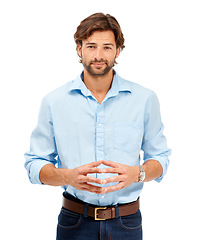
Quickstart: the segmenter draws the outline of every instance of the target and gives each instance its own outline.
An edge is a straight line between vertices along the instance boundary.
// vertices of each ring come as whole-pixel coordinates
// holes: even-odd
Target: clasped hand
[[[111,161],[101,160],[96,162],[95,162],[78,167],[70,170],[69,179],[70,177],[70,185],[77,189],[91,192],[93,193],[102,194],[119,190],[126,187],[130,186],[133,182],[137,182],[138,181],[139,171],[139,167],[137,166],[130,166],[118,163],[115,163]],[[98,178],[92,177],[87,175],[93,173],[109,173],[118,174],[118,175],[110,177],[111,178],[102,179],[104,180]],[[113,182],[117,182],[119,183],[113,186],[104,187],[102,186],[103,184],[111,183]],[[102,164],[109,167],[107,168],[97,168]],[[101,186],[96,186],[90,183],[96,183],[101,185]]]

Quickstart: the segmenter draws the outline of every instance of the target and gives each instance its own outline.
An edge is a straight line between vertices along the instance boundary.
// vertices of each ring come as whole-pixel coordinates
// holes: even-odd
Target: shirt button
[[[100,123],[97,125],[100,127],[103,125]]]
[[[101,198],[104,198],[104,195],[102,195]]]

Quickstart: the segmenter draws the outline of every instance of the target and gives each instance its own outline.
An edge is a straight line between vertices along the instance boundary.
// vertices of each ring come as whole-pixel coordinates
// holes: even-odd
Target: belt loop
[[[118,205],[119,204],[115,205],[115,218],[119,218],[119,209]]]
[[[88,208],[89,204],[87,203],[85,203],[84,208],[83,217],[87,217]]]

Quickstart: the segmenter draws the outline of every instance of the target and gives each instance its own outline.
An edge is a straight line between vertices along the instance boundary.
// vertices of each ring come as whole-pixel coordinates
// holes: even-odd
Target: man
[[[84,71],[76,79],[47,95],[42,102],[37,128],[32,133],[30,151],[25,154],[26,160],[25,166],[31,182],[56,186],[63,186],[64,190],[63,197],[63,206],[59,215],[57,231],[57,239],[76,239],[80,240],[111,239],[130,239],[138,240],[142,239],[142,233],[141,214],[139,208],[139,196],[145,182],[153,180],[160,182],[166,173],[169,162],[170,149],[167,148],[166,139],[163,134],[163,126],[160,116],[159,103],[155,93],[136,84],[123,79],[112,69],[124,45],[124,38],[119,24],[115,18],[107,14],[98,13],[90,16],[81,22],[74,36],[80,61],[83,65]],[[140,150],[144,152],[144,163],[140,166]]]

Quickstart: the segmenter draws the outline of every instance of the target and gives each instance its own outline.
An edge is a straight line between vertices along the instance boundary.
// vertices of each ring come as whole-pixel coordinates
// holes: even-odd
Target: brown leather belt
[[[116,214],[115,213],[115,208],[114,206],[110,207],[95,207],[88,205],[87,214],[87,216],[92,217],[96,220],[104,220],[111,219],[115,218]],[[136,213],[139,209],[139,197],[136,201],[131,203],[122,205],[118,207],[119,209],[119,216],[125,216],[130,215]],[[69,210],[83,215],[84,214],[84,210],[85,204],[78,203],[68,199],[64,197],[63,200],[63,207]]]

